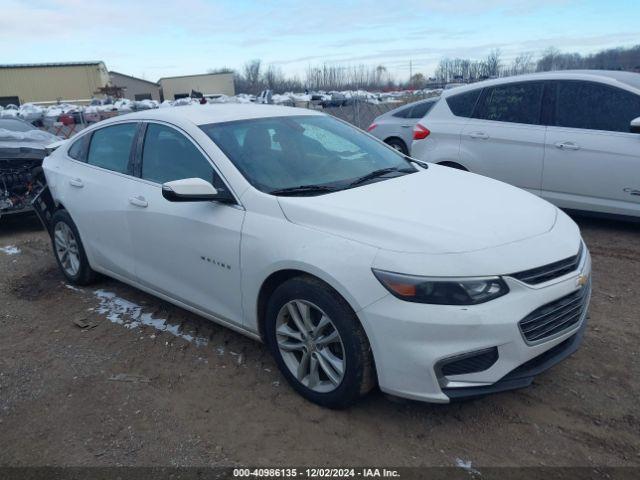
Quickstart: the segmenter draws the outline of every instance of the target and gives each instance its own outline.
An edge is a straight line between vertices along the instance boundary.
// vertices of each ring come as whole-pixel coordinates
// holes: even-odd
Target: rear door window
[[[533,124],[540,124],[540,115],[544,82],[523,82],[502,85],[486,88],[478,104],[474,117],[482,119],[510,123]]]
[[[471,117],[474,111],[475,106],[482,89],[478,89],[451,96],[446,99],[447,104],[454,115],[460,117]]]
[[[593,82],[575,81],[558,81],[557,86],[555,117],[555,125],[562,127],[620,132],[630,132],[630,121],[640,116],[640,96],[624,90],[606,85]]]
[[[393,114],[392,116],[398,118],[407,118],[413,108],[414,107],[408,106],[410,107],[404,108],[402,109]]]
[[[94,131],[91,138],[89,149],[87,156],[87,163],[116,172],[123,173],[130,173],[130,162],[131,150],[138,126],[138,123],[126,123],[105,127]]]
[[[143,148],[141,178],[162,184],[170,181],[191,178],[200,178],[212,183],[214,170],[212,166],[196,146],[185,135],[170,127],[154,123],[150,123],[147,128]]]
[[[409,118],[418,119],[423,118],[433,106],[435,103],[434,101],[425,102],[419,103],[413,107],[409,115]]]
[[[84,159],[84,147],[86,136],[83,136],[74,142],[71,146],[67,152],[68,156],[74,160],[83,161]]]

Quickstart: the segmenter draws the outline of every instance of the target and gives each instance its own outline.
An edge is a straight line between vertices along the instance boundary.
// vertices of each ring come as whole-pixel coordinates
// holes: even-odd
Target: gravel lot
[[[530,388],[452,405],[432,405],[394,400],[376,391],[348,411],[327,411],[304,401],[285,384],[264,346],[108,278],[93,287],[80,290],[67,287],[56,267],[47,236],[33,215],[1,219],[0,225],[0,465],[272,465],[334,465],[455,466],[470,461],[475,469],[492,466],[636,466],[640,465],[640,314],[640,225],[577,218],[593,257],[594,291],[587,334],[582,348],[572,357],[539,377]],[[167,319],[180,336],[145,325],[154,319]],[[75,322],[90,324],[82,329]]]

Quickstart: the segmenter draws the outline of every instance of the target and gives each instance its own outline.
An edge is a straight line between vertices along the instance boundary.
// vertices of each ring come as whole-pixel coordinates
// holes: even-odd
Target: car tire
[[[265,340],[281,372],[293,388],[305,398],[321,406],[336,409],[346,408],[370,391],[376,384],[373,357],[367,337],[356,315],[346,301],[332,288],[318,279],[308,276],[293,277],[281,285],[274,291],[268,302],[265,321]],[[299,315],[297,319],[305,326],[309,326],[306,340],[300,335],[294,317],[296,311]],[[311,320],[311,325],[306,324],[304,318]],[[329,339],[333,339],[331,343],[326,343]],[[322,323],[323,327],[317,328]]]
[[[71,217],[66,210],[61,209],[55,212],[51,221],[51,239],[55,258],[62,273],[69,282],[75,285],[86,285],[90,284],[96,280],[97,274],[90,266],[77,228]]]
[[[385,144],[386,143],[393,148],[398,151],[405,155],[409,155],[409,151],[405,143],[405,142],[400,139],[396,138],[392,138],[385,140]]]

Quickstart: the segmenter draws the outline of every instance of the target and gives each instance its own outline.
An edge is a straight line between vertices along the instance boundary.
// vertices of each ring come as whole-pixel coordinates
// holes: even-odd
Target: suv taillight
[[[430,130],[425,127],[419,123],[417,123],[414,128],[413,131],[413,139],[415,140],[419,140],[424,139],[430,134]]]

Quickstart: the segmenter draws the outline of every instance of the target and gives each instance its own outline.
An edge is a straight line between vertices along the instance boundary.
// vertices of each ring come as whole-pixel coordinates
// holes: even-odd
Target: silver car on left
[[[428,99],[410,103],[389,111],[384,114],[377,117],[367,129],[368,132],[386,143],[402,153],[408,156],[413,139],[413,129],[419,120],[425,116],[437,101],[440,97],[433,97]]]

